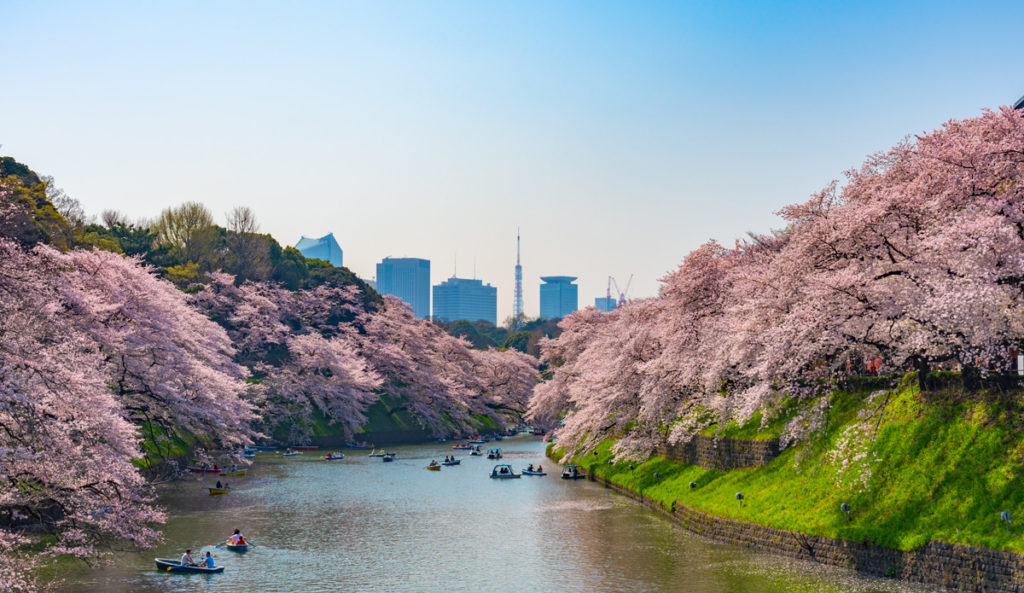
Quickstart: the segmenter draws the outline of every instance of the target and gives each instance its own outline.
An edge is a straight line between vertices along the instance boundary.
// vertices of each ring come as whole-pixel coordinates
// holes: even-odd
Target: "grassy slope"
[[[184,459],[198,446],[209,446],[209,442],[185,431],[180,431],[174,436],[169,437],[167,432],[159,427],[151,427],[147,422],[140,427],[140,433],[143,438],[141,445],[145,458],[132,460],[135,467],[146,468],[154,463],[158,463],[163,460]]]
[[[867,451],[870,489],[859,486],[860,465],[841,476],[829,456],[845,430],[857,421],[857,412],[866,400],[862,394],[835,393],[826,431],[819,439],[790,448],[766,467],[723,472],[652,458],[630,470],[628,461],[609,466],[611,442],[603,444],[596,453],[577,460],[599,475],[668,505],[674,501],[716,515],[790,530],[856,541],[867,539],[876,544],[907,550],[935,540],[1024,553],[1024,425],[1016,403],[1003,401],[999,404],[964,400],[948,394],[924,403],[909,381],[893,391],[883,414],[868,425],[878,425],[876,438]],[[729,436],[743,435],[749,438],[769,438],[772,431],[753,426],[733,427],[720,431]],[[1021,525],[1008,531],[1000,520],[1000,511],[1009,511]],[[852,507],[849,520],[839,507],[844,501]],[[739,491],[746,497],[742,506],[734,496]]]

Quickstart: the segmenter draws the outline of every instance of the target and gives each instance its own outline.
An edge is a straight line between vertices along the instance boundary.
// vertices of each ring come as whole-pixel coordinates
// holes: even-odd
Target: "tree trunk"
[[[977,391],[981,385],[981,377],[980,370],[975,366],[968,364],[962,364],[961,371],[962,381],[964,389],[967,392]]]
[[[918,373],[919,393],[926,393],[928,389],[927,382],[927,378],[930,368],[930,366],[926,358],[922,356],[917,356],[914,361],[914,365]]]

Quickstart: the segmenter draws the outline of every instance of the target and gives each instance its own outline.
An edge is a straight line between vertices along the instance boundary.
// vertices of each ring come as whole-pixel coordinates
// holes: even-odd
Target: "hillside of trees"
[[[228,227],[217,227],[207,209],[193,202],[165,210],[156,221],[129,223],[121,213],[105,212],[101,224],[88,218],[77,202],[12,158],[0,158],[0,477],[0,591],[34,591],[33,571],[38,562],[53,554],[92,558],[125,543],[143,548],[157,542],[162,514],[153,504],[153,490],[139,469],[174,455],[176,443],[200,438],[208,448],[230,450],[265,437],[281,426],[289,426],[288,441],[302,442],[311,424],[327,420],[340,434],[350,436],[365,422],[368,408],[383,397],[421,427],[439,436],[473,431],[482,418],[499,427],[519,422],[538,379],[535,358],[517,351],[479,350],[428,321],[416,319],[402,302],[375,294],[346,269],[310,259],[260,233],[251,212],[241,207],[230,214]]]

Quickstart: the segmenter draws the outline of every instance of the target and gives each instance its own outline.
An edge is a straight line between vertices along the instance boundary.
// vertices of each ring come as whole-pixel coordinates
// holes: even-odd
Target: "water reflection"
[[[212,478],[193,478],[161,488],[160,500],[174,515],[165,528],[166,541],[151,552],[122,556],[114,567],[86,571],[61,588],[70,592],[190,592],[219,591],[289,593],[313,591],[495,593],[529,590],[552,592],[606,592],[767,593],[816,590],[825,593],[916,590],[891,581],[858,578],[847,571],[794,562],[700,539],[623,497],[587,481],[561,481],[557,475],[493,481],[487,477],[494,462],[456,452],[463,464],[432,473],[424,469],[428,462],[452,452],[448,445],[397,447],[397,461],[387,464],[352,450],[345,461],[325,463],[313,452],[289,459],[261,452],[247,478],[231,479],[236,492],[213,498],[203,489]],[[247,554],[216,551],[225,572],[218,575],[181,575],[156,572],[152,557],[179,557],[184,548],[206,548],[225,538],[237,526],[257,545]],[[537,439],[522,437],[502,442],[504,461],[517,469],[539,462],[554,468],[543,456],[543,446]]]

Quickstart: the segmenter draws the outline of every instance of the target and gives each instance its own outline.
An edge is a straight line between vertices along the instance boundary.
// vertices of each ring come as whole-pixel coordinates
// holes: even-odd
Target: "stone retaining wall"
[[[859,543],[817,536],[812,536],[714,516],[675,503],[668,509],[656,501],[595,476],[589,478],[633,499],[678,523],[690,531],[715,540],[799,559],[810,560],[833,566],[842,567],[873,576],[888,577],[970,593],[1024,593],[1024,556],[979,548],[936,542],[931,542],[915,550],[906,552],[882,547],[865,542]]]
[[[780,454],[779,439],[763,440],[746,440],[719,438],[697,435],[687,443],[674,445],[665,444],[658,448],[658,456],[690,465],[697,465],[705,468],[726,471],[740,468],[759,467],[765,465]]]

